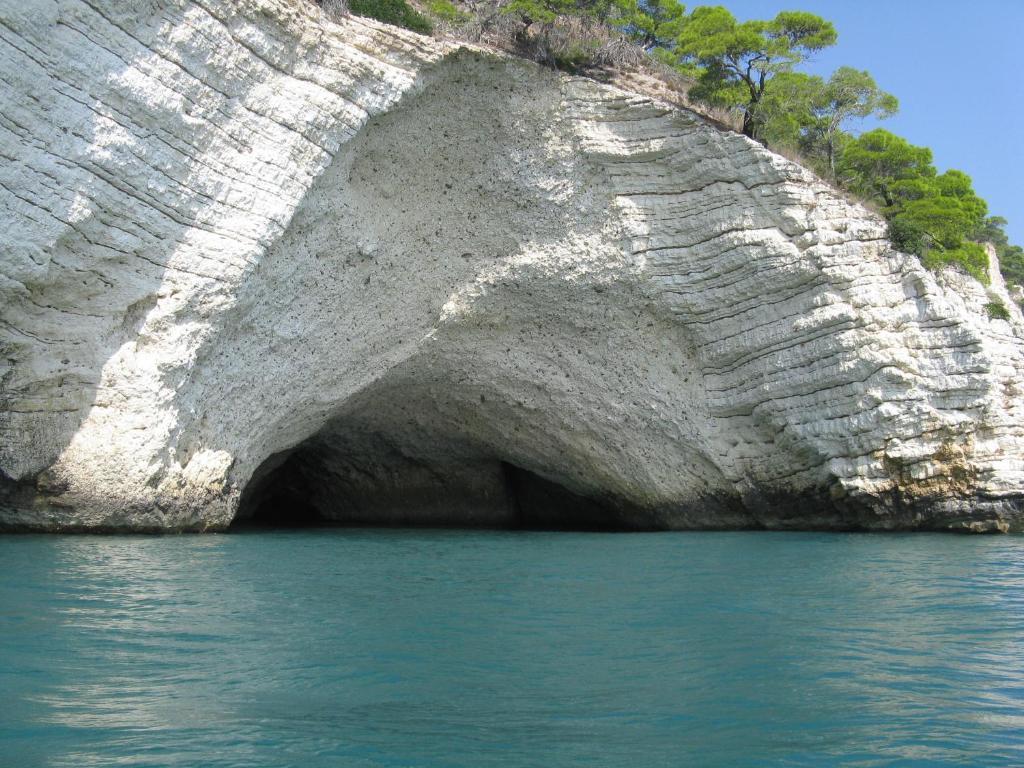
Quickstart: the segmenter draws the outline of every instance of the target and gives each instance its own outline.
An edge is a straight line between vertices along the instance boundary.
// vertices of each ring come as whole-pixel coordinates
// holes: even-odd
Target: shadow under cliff
[[[627,515],[608,503],[586,497],[522,468],[495,460],[475,462],[470,473],[441,474],[435,469],[426,472],[414,463],[386,467],[367,463],[358,457],[350,458],[344,467],[325,467],[332,454],[314,444],[300,448],[282,460],[272,456],[244,492],[232,530],[328,527],[438,527],[549,530],[618,531],[639,530],[636,516]]]

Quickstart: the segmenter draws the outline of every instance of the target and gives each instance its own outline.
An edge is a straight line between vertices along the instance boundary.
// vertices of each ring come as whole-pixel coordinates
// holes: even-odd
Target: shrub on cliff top
[[[426,7],[429,13],[441,21],[452,25],[464,23],[470,20],[471,14],[461,10],[450,0],[427,0]]]
[[[774,77],[768,90],[758,105],[757,123],[760,128],[757,138],[774,150],[785,149],[798,150],[803,161],[835,183],[838,160],[852,137],[842,129],[847,123],[873,116],[884,119],[898,112],[898,100],[878,87],[870,73],[842,65],[827,79],[799,72],[781,72]]]
[[[428,19],[414,9],[404,0],[349,0],[349,9],[352,14],[367,17],[424,34],[430,34],[432,30],[432,24]]]
[[[996,249],[1000,265],[1000,270],[1005,280],[1009,284],[1017,286],[1024,286],[1024,248],[1018,245],[1010,244],[1005,228],[1008,224],[1007,220],[1000,216],[990,216],[984,220],[976,232],[973,239],[991,243]]]
[[[693,97],[708,104],[739,108],[742,112],[742,132],[749,137],[758,138],[762,123],[759,112],[762,100],[771,92],[772,82],[777,75],[791,71],[811,54],[835,44],[838,35],[831,23],[813,14],[799,11],[782,11],[771,21],[756,20],[739,22],[725,7],[696,7],[689,15],[672,22],[678,33],[673,41],[672,54],[681,68],[695,77],[698,84],[690,91]]]
[[[518,20],[519,26],[514,35],[516,48],[520,54],[556,68],[571,71],[583,70],[601,64],[601,58],[615,58],[609,47],[618,42],[628,43],[621,29],[635,13],[635,0],[511,0],[501,6],[501,15]]]
[[[933,268],[950,264],[959,266],[983,282],[988,282],[988,256],[977,241],[984,224],[987,204],[974,192],[970,176],[953,168],[939,175],[933,165],[931,151],[924,147],[917,147],[883,129],[874,129],[847,143],[837,169],[839,180],[844,186],[879,206],[889,225],[890,240],[901,250],[919,255],[926,266]]]
[[[991,301],[985,305],[985,309],[988,316],[991,319],[1010,320],[1010,315],[1008,309],[999,301]]]

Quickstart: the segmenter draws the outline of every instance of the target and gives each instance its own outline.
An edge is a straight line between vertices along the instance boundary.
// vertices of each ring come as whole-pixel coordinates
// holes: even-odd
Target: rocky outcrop
[[[1024,494],[1024,322],[999,280],[987,287],[957,273],[935,276],[889,246],[882,222],[796,165],[693,114],[633,93],[354,18],[336,25],[300,0],[51,0],[29,4],[0,0],[0,523],[7,528],[55,530],[203,530],[224,528],[237,517],[315,517],[342,521],[650,528],[724,527],[1003,530],[1021,525]],[[1010,308],[1011,320],[989,318],[984,306],[997,298]]]

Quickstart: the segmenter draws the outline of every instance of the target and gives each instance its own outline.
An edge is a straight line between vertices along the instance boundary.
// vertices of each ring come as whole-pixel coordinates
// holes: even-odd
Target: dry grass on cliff
[[[694,83],[617,31],[597,21],[576,17],[561,17],[550,23],[535,23],[525,27],[517,16],[503,12],[509,0],[462,0],[453,4],[447,0],[411,0],[411,4],[435,19],[434,37],[484,46],[559,69],[576,73],[694,111],[724,129],[738,131],[741,124],[738,112],[708,106],[688,99],[688,93]],[[454,8],[458,14],[448,13],[439,18],[437,13],[438,3]]]
[[[430,20],[435,38],[478,45],[537,62],[550,67],[579,74],[694,111],[724,129],[738,131],[741,120],[736,112],[712,107],[690,100],[687,94],[694,83],[614,29],[596,20],[579,17],[559,17],[552,22],[524,25],[519,16],[504,12],[509,0],[409,0],[407,4],[411,11]],[[350,0],[309,0],[320,7],[327,19],[338,22],[351,15]],[[391,0],[389,6],[401,0]]]

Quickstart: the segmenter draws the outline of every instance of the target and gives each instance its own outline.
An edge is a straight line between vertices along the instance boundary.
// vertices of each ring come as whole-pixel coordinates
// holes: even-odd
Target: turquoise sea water
[[[935,766],[1024,766],[1024,537],[720,533],[640,534],[328,530],[161,537],[0,537],[0,765],[5,766],[498,766]]]

